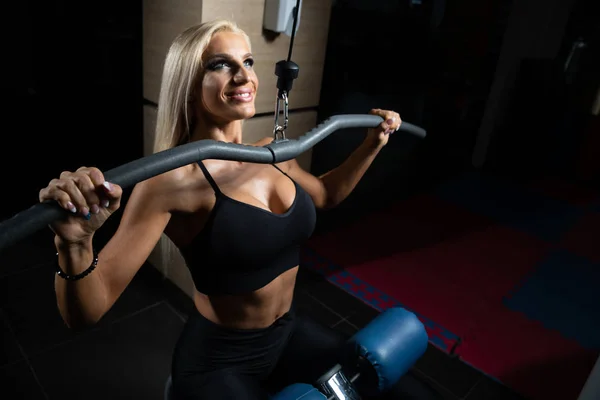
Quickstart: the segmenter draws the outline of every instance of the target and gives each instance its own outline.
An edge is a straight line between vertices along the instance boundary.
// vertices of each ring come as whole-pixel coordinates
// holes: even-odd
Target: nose
[[[243,84],[249,82],[250,78],[249,72],[246,68],[242,67],[241,67],[236,70],[236,71],[233,77],[235,83],[238,84]]]

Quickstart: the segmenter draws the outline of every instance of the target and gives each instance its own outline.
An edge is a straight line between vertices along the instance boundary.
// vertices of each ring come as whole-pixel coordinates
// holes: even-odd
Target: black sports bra
[[[254,291],[266,285],[282,273],[298,265],[300,256],[300,246],[314,231],[316,220],[316,210],[311,197],[291,178],[296,190],[296,195],[292,205],[284,214],[275,214],[261,208],[235,200],[222,193],[203,163],[199,162],[199,166],[215,192],[216,203],[202,231],[188,244],[180,249],[190,271],[197,290],[207,295],[241,294]],[[277,166],[272,165],[286,175]]]

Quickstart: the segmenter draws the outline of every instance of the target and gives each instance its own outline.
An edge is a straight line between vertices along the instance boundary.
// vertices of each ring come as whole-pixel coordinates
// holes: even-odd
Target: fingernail
[[[90,212],[88,208],[87,207],[83,207],[81,210],[82,215],[84,215],[85,216],[90,214]]]
[[[72,204],[74,203],[69,202],[67,203],[67,207],[72,213],[76,213],[77,211],[76,207]]]
[[[91,213],[94,214],[98,214],[100,210],[99,206],[95,204],[94,203],[91,207]]]
[[[393,121],[394,123],[393,117],[392,119],[389,119],[385,122],[389,125],[393,124]]]
[[[101,204],[103,206],[101,207],[108,208],[110,203],[109,204],[109,200],[103,200]]]
[[[113,190],[112,189],[112,185],[107,181],[106,180],[103,184],[104,187],[109,191]]]

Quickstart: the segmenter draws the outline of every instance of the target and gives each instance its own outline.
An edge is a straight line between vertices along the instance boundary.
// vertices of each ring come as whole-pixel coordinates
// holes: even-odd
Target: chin
[[[255,116],[256,113],[255,110],[252,110],[252,111],[245,114],[244,119],[249,119]]]
[[[237,112],[233,113],[236,115],[236,119],[238,119],[243,120],[253,118],[256,113],[255,109],[253,106],[252,108],[248,108],[241,110],[236,110]]]

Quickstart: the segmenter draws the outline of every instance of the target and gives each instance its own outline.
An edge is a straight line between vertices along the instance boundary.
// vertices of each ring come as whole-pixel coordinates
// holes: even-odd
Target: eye
[[[216,71],[221,70],[225,68],[232,68],[233,64],[237,64],[237,63],[222,59],[218,59],[209,63],[206,68],[212,71]],[[254,59],[252,58],[247,58],[243,63],[244,67],[248,68],[252,68],[254,64]]]
[[[213,61],[207,65],[207,69],[214,71],[224,68],[224,67],[228,66],[228,63],[226,61],[222,60],[216,60],[214,61]]]

